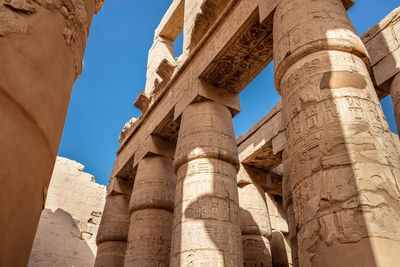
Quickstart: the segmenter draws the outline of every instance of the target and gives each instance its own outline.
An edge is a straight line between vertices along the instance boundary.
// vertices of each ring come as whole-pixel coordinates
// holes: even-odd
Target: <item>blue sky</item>
[[[74,86],[64,131],[58,154],[77,161],[85,165],[85,171],[94,175],[98,183],[107,184],[119,145],[118,136],[125,123],[133,117],[140,117],[140,111],[133,107],[133,103],[140,91],[144,89],[145,83],[148,51],[152,44],[155,29],[172,1],[168,0],[148,0],[144,1],[122,0],[106,0],[102,11],[94,18],[86,50],[83,73]],[[280,97],[274,88],[273,80],[272,63],[241,93],[241,113],[234,118],[234,125],[237,136],[244,134],[251,126],[268,113]],[[361,34],[385,17],[390,11],[399,6],[398,0],[358,0],[349,13],[358,33]],[[392,131],[397,132],[390,96],[382,100],[382,105]],[[181,50],[181,38],[177,39],[176,46]]]

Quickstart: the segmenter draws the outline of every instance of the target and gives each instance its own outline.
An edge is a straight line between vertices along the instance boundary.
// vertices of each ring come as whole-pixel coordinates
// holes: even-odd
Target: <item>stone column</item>
[[[274,47],[275,85],[282,96],[288,148],[288,157],[290,168],[290,182],[292,191],[295,220],[298,224],[299,266],[394,266],[398,264],[397,254],[400,249],[400,228],[399,157],[368,71],[369,57],[348,16],[341,0],[280,0],[274,15]]]
[[[151,155],[140,160],[130,203],[130,209],[131,215],[127,249],[125,259],[125,266],[169,266],[170,254],[170,246],[172,230],[173,211],[174,205],[175,183],[176,178],[172,168],[172,159],[161,155]]]
[[[293,200],[290,183],[290,179],[289,175],[290,171],[288,162],[287,157],[287,149],[283,150],[282,159],[283,168],[282,177],[282,182],[283,204],[284,208],[286,212],[289,231],[289,240],[291,249],[292,265],[294,267],[299,267],[298,258],[298,250],[297,229],[297,225],[295,220],[295,216],[293,206]]]
[[[198,266],[202,265],[213,266],[242,266],[242,254],[236,174],[239,166],[236,141],[232,123],[232,115],[229,109],[223,104],[207,100],[188,105],[183,112],[176,151],[174,165],[177,175],[172,243],[171,266]]]
[[[40,215],[43,208],[63,129],[73,83],[82,71],[82,61],[92,17],[101,8],[102,0],[36,1],[0,1],[0,151],[0,206],[1,211],[0,230],[0,266],[23,266],[27,265]]]
[[[129,202],[131,195],[133,185],[131,180],[125,180],[118,178],[113,178],[107,188],[108,193],[101,222],[99,228],[96,240],[98,249],[94,267],[120,267],[124,266],[124,258],[126,249],[130,218],[129,213]]]
[[[238,185],[241,228],[242,236],[243,258],[244,266],[257,266],[272,267],[272,262],[270,242],[271,238],[271,227],[268,209],[264,197],[264,190],[256,184],[250,182],[248,183],[241,183]],[[242,167],[238,175],[245,175],[246,170]],[[248,180],[239,178],[239,180]]]
[[[394,78],[391,84],[390,88],[390,92],[396,121],[398,132],[400,135],[400,73],[398,73]]]

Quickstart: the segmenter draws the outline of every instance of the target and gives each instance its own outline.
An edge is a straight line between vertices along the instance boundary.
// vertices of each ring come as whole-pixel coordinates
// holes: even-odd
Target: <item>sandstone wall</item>
[[[45,208],[42,212],[33,247],[28,266],[76,266],[93,266],[97,248],[95,243],[97,232],[105,202],[106,192],[105,186],[97,184],[93,176],[87,173],[83,172],[84,166],[74,161],[62,157],[58,157],[56,162],[48,192]]]

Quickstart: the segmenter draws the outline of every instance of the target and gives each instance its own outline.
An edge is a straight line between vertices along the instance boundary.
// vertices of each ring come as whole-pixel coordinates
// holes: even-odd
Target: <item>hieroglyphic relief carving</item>
[[[240,223],[242,235],[243,260],[244,266],[262,266],[271,267],[272,265],[271,249],[270,245],[271,233],[271,226],[268,208],[265,200],[264,191],[259,184],[255,183],[254,177],[251,177],[251,169],[242,165],[238,174],[239,207],[240,207]]]
[[[171,266],[207,264],[214,266],[240,266],[242,261],[238,198],[236,179],[236,172],[238,165],[237,147],[233,129],[231,112],[226,106],[212,101],[202,101],[189,105],[183,112],[174,163],[177,175],[171,257]]]
[[[272,59],[272,41],[271,20],[267,21],[266,26],[260,23],[257,16],[254,16],[240,34],[233,39],[230,45],[217,56],[217,57],[203,73],[201,76],[206,80],[215,85],[236,93],[240,92]]]
[[[126,247],[126,243],[128,238],[129,222],[130,221],[128,209],[129,209],[129,201],[133,183],[132,180],[126,180],[114,177],[111,181],[107,188],[107,196],[102,219],[100,224],[96,241],[98,248],[95,264],[96,267],[107,266],[123,266]]]
[[[385,249],[399,247],[400,241],[399,234],[400,224],[399,215],[395,212],[400,206],[400,192],[397,184],[399,164],[399,157],[394,148],[392,137],[378,100],[366,65],[369,61],[366,56],[366,52],[347,15],[340,1],[332,0],[323,1],[320,6],[309,0],[288,1],[281,1],[275,14],[274,37],[276,48],[274,55],[275,69],[275,82],[282,95],[285,119],[287,127],[288,153],[295,220],[298,224],[299,254],[299,266],[308,266],[347,262],[354,254],[340,258],[335,257],[334,249],[341,247],[344,249],[350,245],[359,247],[353,251],[373,249],[361,240],[365,239],[372,240],[377,236],[391,241],[381,243],[378,257],[385,257]],[[375,259],[364,256],[362,265]]]
[[[229,0],[196,0],[190,2],[186,4],[186,8],[185,12],[190,13],[185,15],[186,18],[190,18],[185,20],[185,27],[188,29],[185,31],[185,35],[189,36],[189,40],[185,41],[187,42],[185,49],[189,51],[193,50],[200,41],[207,31],[212,25],[216,21],[217,17],[221,14],[223,10],[229,2]]]
[[[133,189],[129,207],[131,215],[126,255],[125,256],[125,266],[141,266],[146,265],[169,266],[170,250],[174,201],[175,185],[175,176],[172,169],[172,160],[160,155],[154,155],[142,159],[139,164]]]

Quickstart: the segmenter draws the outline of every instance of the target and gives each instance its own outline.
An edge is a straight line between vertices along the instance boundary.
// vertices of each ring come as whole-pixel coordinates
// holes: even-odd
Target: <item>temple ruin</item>
[[[400,237],[400,138],[390,131],[379,100],[391,94],[398,128],[400,128],[400,8],[395,9],[384,19],[361,36],[357,34],[347,13],[354,4],[354,0],[173,0],[155,32],[153,44],[149,51],[145,88],[133,103],[143,114],[129,121],[119,135],[120,144],[107,189],[104,209],[96,238],[97,250],[95,267],[124,266],[175,266],[352,267],[390,267],[399,265]],[[3,124],[0,172],[3,193],[0,199],[3,213],[8,220],[0,219],[0,266],[23,266],[27,264],[41,210],[45,208],[45,201],[65,118],[72,86],[82,69],[82,60],[92,16],[101,10],[104,0],[0,0],[0,56],[4,62],[0,68],[0,120]],[[268,64],[273,64],[275,89],[282,97],[273,109],[242,136],[236,138],[231,119],[240,112],[240,93]],[[177,59],[174,55],[174,42],[183,32],[183,53]],[[28,79],[17,79],[22,72]]]
[[[96,183],[94,175],[84,172],[84,166],[79,163],[63,157],[57,157],[56,162],[51,179],[44,209],[41,215],[28,265],[30,267],[57,266],[93,266],[97,249],[95,240],[103,211],[106,193],[106,187]]]
[[[400,9],[395,10],[361,37],[357,34],[346,11],[355,3],[350,0],[174,0],[155,31],[154,42],[149,52],[146,87],[136,99],[135,106],[141,110],[141,116],[128,122],[120,136],[120,146],[107,190],[107,199],[97,238],[98,251],[95,266],[374,266],[398,266],[397,254],[400,250],[399,137],[390,131],[378,99],[391,94],[399,123],[400,58]],[[232,119],[240,110],[239,93],[273,60],[275,88],[282,97],[272,111],[243,136],[235,138]],[[174,58],[174,42],[183,30],[183,54]]]

